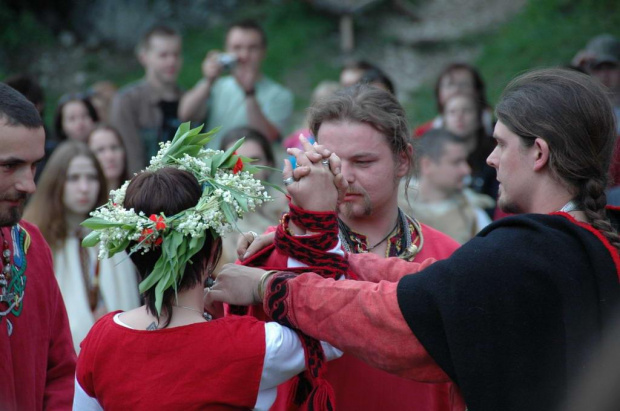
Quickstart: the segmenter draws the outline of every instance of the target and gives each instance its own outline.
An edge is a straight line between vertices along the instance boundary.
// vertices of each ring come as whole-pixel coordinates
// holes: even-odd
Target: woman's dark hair
[[[473,174],[479,174],[484,168],[488,167],[486,160],[494,148],[494,144],[490,136],[486,132],[483,122],[483,117],[484,107],[483,103],[476,94],[466,93],[458,93],[451,96],[443,105],[441,114],[444,118],[444,128],[446,127],[445,114],[446,105],[451,100],[455,98],[468,98],[475,104],[476,114],[478,121],[478,128],[476,129],[474,137],[476,141],[475,149],[468,156],[468,162],[471,168]]]
[[[94,123],[97,123],[99,119],[95,108],[89,98],[85,95],[81,93],[70,93],[64,95],[59,99],[54,116],[54,129],[56,141],[61,142],[67,140],[67,136],[63,129],[62,123],[63,109],[65,105],[71,102],[78,101],[82,102],[87,109],[89,115]]]
[[[265,158],[270,166],[275,166],[275,158],[272,147],[268,139],[259,131],[250,127],[237,127],[227,132],[223,137],[220,144],[220,149],[224,150],[241,138],[245,136],[245,141],[253,141],[259,144],[265,155]]]
[[[551,171],[572,190],[574,197],[585,213],[591,225],[602,233],[615,248],[620,249],[620,238],[609,222],[605,213],[608,172],[616,139],[616,123],[611,104],[606,91],[601,84],[589,76],[576,71],[556,68],[532,71],[524,74],[515,79],[506,87],[496,108],[496,116],[507,128],[520,137],[523,147],[531,147],[537,137],[545,140],[549,147],[549,166]]]
[[[197,180],[190,172],[169,167],[153,171],[146,171],[134,176],[127,188],[124,203],[124,207],[128,209],[133,208],[137,213],[142,212],[147,215],[162,213],[167,216],[172,216],[197,204],[201,196],[202,190]],[[210,233],[206,233],[204,247],[192,257],[191,263],[186,265],[185,271],[177,285],[177,291],[188,290],[201,283],[203,275],[205,269],[212,269],[206,265],[211,260],[213,268],[221,256],[221,237],[215,237]],[[150,274],[161,255],[161,249],[157,247],[144,254],[137,252],[131,254],[131,258],[138,270],[142,281]],[[171,287],[164,292],[161,314],[167,317],[164,328],[168,326],[172,318],[172,308],[175,297],[175,290]],[[159,319],[155,305],[155,287],[152,287],[143,294],[148,312],[154,315]],[[218,244],[215,256],[211,256],[212,245]],[[128,249],[135,245],[133,242]]]
[[[390,93],[395,94],[395,90],[394,85],[392,81],[385,72],[377,67],[365,71],[360,80],[360,83],[364,84],[368,84],[372,85],[374,83],[380,83],[384,85]]]
[[[447,76],[451,76],[453,72],[461,70],[468,71],[471,75],[474,82],[474,90],[477,95],[476,96],[483,109],[489,106],[486,96],[485,85],[480,74],[476,68],[466,63],[452,63],[444,68],[444,69],[440,74],[437,79],[434,90],[438,113],[443,113],[443,105],[440,99],[440,89],[443,78]]]

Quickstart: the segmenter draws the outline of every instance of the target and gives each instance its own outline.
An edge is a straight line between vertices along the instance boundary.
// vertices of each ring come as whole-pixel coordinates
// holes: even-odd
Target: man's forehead
[[[230,43],[233,40],[239,41],[242,39],[245,41],[252,40],[261,44],[261,46],[263,42],[261,33],[257,30],[252,28],[236,27],[232,27],[229,31],[226,36],[226,44]]]
[[[0,158],[19,158],[28,161],[36,161],[43,157],[44,153],[45,132],[43,127],[32,128],[28,128],[22,125],[18,125],[14,126],[10,125],[5,122],[0,122]]]
[[[159,51],[163,49],[172,48],[180,48],[182,44],[182,40],[180,36],[176,35],[154,34],[149,40],[145,49],[146,52],[155,52]]]

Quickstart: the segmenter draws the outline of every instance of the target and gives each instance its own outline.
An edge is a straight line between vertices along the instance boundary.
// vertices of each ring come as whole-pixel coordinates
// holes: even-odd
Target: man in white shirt
[[[224,53],[214,49],[208,52],[202,64],[203,78],[190,90],[182,98],[179,108],[179,118],[183,121],[201,121],[206,117],[207,130],[222,125],[220,132],[209,144],[212,148],[219,148],[221,137],[230,129],[241,126],[249,126],[260,131],[272,142],[277,141],[284,131],[293,109],[293,94],[287,89],[264,75],[261,71],[262,63],[266,55],[267,40],[264,31],[256,22],[249,20],[232,24],[227,33]],[[222,76],[226,70],[230,70],[230,74]]]

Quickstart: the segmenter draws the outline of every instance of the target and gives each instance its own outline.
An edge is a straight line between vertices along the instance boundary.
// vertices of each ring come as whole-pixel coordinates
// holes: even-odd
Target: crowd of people
[[[181,33],[165,25],[155,25],[141,37],[135,49],[145,77],[121,88],[104,80],[81,92],[70,92],[59,98],[51,127],[43,124],[44,94],[33,76],[13,76],[0,83],[0,269],[0,364],[7,381],[0,385],[0,410],[231,409],[400,410],[560,410],[567,406],[570,391],[614,326],[620,293],[620,213],[620,149],[615,145],[620,126],[620,40],[607,34],[595,37],[563,68],[531,70],[510,82],[494,108],[487,99],[483,78],[474,66],[459,61],[446,66],[434,84],[437,116],[411,130],[392,78],[377,65],[362,60],[345,63],[337,80],[327,79],[316,86],[303,124],[292,124],[294,93],[262,72],[269,40],[257,21],[243,20],[229,25],[222,50],[207,51],[198,81],[187,92],[177,83],[183,56]]]

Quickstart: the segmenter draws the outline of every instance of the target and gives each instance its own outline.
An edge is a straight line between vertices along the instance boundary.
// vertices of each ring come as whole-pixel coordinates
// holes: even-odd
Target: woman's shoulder
[[[80,344],[81,349],[80,354],[81,358],[85,353],[89,352],[89,347],[95,346],[107,338],[113,338],[110,332],[111,328],[114,324],[114,316],[122,312],[123,311],[115,311],[106,314],[97,320],[94,325],[93,325],[84,339]]]

